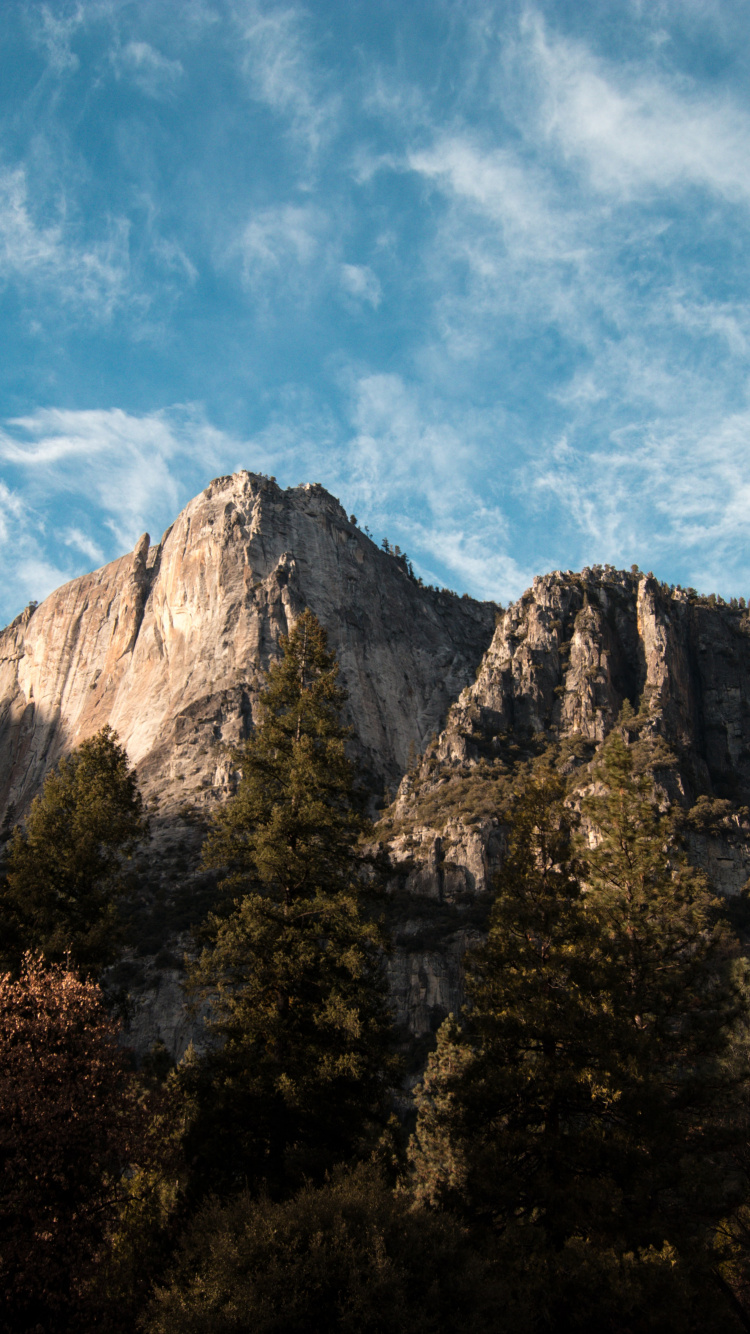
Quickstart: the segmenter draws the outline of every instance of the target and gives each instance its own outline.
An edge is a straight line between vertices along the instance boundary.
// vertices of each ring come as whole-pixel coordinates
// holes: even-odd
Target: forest
[[[589,765],[573,769],[553,743],[521,757],[492,796],[507,841],[484,937],[464,958],[466,1006],[444,1020],[411,1097],[404,1078],[408,1056],[390,1010],[384,967],[389,949],[387,869],[366,813],[368,796],[349,756],[337,661],[314,614],[300,615],[267,674],[254,729],[234,752],[235,792],[214,816],[201,856],[218,887],[186,958],[186,988],[203,1036],[176,1066],[157,1048],[138,1063],[122,1040],[122,1002],[106,983],[128,933],[128,863],[149,832],[136,775],[115,733],[107,726],[61,760],[6,845],[0,893],[0,1327],[22,1334],[88,1330],[228,1334],[313,1331],[613,1332],[750,1330],[750,976],[726,903],[687,858],[680,814],[662,801],[654,784],[657,743],[635,729],[629,704]]]

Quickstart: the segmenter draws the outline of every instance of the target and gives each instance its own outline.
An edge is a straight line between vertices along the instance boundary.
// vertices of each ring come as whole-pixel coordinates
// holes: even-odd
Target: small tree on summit
[[[217,817],[204,851],[204,864],[220,868],[224,887],[234,895],[233,911],[208,921],[209,944],[193,970],[193,985],[211,1000],[210,1028],[218,1043],[199,1062],[184,1068],[182,1080],[194,1099],[193,1151],[213,1187],[264,1180],[273,1191],[322,1171],[366,1145],[386,1112],[390,1037],[378,929],[361,911],[361,866],[357,843],[368,825],[358,810],[353,771],[344,749],[350,732],[339,719],[346,695],[337,682],[338,666],[316,617],[307,609],[281,644],[282,660],[271,666],[260,702],[257,729],[235,756],[242,775],[237,792]]]
[[[117,901],[124,888],[124,860],[146,832],[141,796],[126,751],[111,728],[107,726],[82,743],[48,775],[41,794],[34,799],[25,827],[17,827],[12,835],[7,858],[7,876],[0,888],[0,916],[3,963],[16,969],[25,950],[40,951],[48,962],[67,960],[94,975],[116,957],[120,934]]]

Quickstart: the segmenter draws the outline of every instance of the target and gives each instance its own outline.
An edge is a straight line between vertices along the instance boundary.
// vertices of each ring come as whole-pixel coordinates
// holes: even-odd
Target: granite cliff
[[[577,573],[560,571],[535,579],[531,588],[502,615],[474,683],[465,688],[449,712],[445,727],[401,783],[396,799],[378,827],[393,864],[391,890],[401,909],[395,937],[412,964],[408,978],[400,976],[401,1008],[416,1035],[426,1035],[461,999],[460,955],[483,921],[493,875],[502,862],[506,833],[497,812],[504,786],[518,761],[556,742],[581,787],[590,781],[590,765],[627,699],[635,712],[637,734],[651,740],[658,763],[655,775],[663,801],[680,807],[691,859],[707,871],[718,891],[738,901],[750,873],[750,611],[659,583],[653,576],[596,567]]]
[[[140,905],[140,937],[118,974],[132,994],[131,1034],[142,1049],[159,1036],[179,1055],[190,1037],[177,961],[187,924],[210,902],[211,882],[196,873],[198,850],[211,808],[232,790],[228,746],[251,727],[255,699],[279,639],[306,604],[319,616],[339,657],[359,763],[375,799],[397,792],[375,830],[392,868],[390,903],[395,946],[388,965],[398,1018],[414,1039],[415,1062],[445,1013],[462,1003],[462,954],[484,927],[493,874],[502,861],[506,833],[498,813],[502,785],[519,760],[554,740],[584,784],[596,751],[627,699],[661,757],[656,779],[664,798],[683,810],[691,856],[707,869],[719,890],[737,899],[750,873],[750,612],[661,584],[651,576],[602,567],[542,576],[503,614],[496,606],[421,587],[403,560],[378,549],[320,486],[282,490],[272,480],[243,472],[217,480],[191,502],[156,546],[144,535],[131,554],[60,589],[0,633],[0,796],[7,826],[24,811],[49,766],[68,748],[109,721],[126,744],[152,808],[153,840],[137,868],[134,902]]]
[[[69,748],[108,722],[116,729],[136,765],[145,795],[158,803],[159,816],[172,819],[187,804],[204,808],[225,797],[230,780],[227,747],[247,730],[265,667],[278,651],[278,639],[308,604],[320,619],[338,656],[356,736],[357,759],[376,794],[398,783],[409,759],[443,723],[449,706],[473,675],[493,632],[496,606],[422,587],[409,573],[406,561],[378,549],[324,489],[310,484],[282,491],[272,479],[241,472],[217,479],[188,505],[155,546],[145,533],[130,554],[55,591],[38,607],[31,606],[0,634],[0,808],[22,815],[48,768]]]

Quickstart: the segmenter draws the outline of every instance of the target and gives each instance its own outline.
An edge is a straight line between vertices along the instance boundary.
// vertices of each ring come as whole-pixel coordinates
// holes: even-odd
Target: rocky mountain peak
[[[306,484],[284,490],[272,478],[244,471],[218,478],[189,503],[155,546],[144,533],[131,553],[60,588],[0,633],[0,805],[18,818],[59,755],[108,722],[115,728],[137,766],[143,787],[165,816],[186,806],[204,808],[225,797],[230,779],[228,748],[247,731],[264,672],[297,615],[309,604],[326,628],[339,659],[360,763],[374,792],[398,783],[413,748],[419,749],[443,722],[452,700],[470,680],[491,637],[496,607],[423,587],[411,575],[405,561],[378,549],[320,484]]]

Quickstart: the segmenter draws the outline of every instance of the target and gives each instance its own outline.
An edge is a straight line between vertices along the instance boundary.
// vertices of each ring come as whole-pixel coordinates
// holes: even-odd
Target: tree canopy
[[[346,745],[350,733],[339,718],[346,696],[337,682],[338,667],[321,625],[308,609],[281,643],[282,659],[271,666],[259,706],[257,727],[235,756],[241,775],[237,792],[218,815],[205,849],[204,864],[219,867],[225,892],[233,895],[231,912],[215,915],[208,924],[209,943],[192,972],[192,985],[210,1001],[209,1029],[215,1043],[201,1059],[185,1067],[182,1080],[194,1099],[194,1142],[213,1182],[265,1181],[272,1190],[323,1170],[367,1145],[386,1115],[392,1064],[390,1057],[391,1032],[382,969],[382,939],[374,920],[363,908],[366,888],[358,842],[365,831]]]
[[[65,757],[47,777],[41,794],[35,798],[25,825],[14,830],[7,853],[6,879],[0,888],[0,919],[4,927],[2,953],[5,965],[17,967],[25,950],[40,951],[50,962],[66,959],[94,975],[116,957],[121,936],[117,902],[125,887],[125,862],[145,833],[142,799],[126,751],[108,725]]]
[[[632,753],[616,730],[604,746],[601,763],[582,805],[582,829],[577,835],[562,781],[546,763],[530,773],[518,796],[507,862],[500,873],[487,943],[467,961],[468,1005],[463,1026],[445,1025],[418,1097],[419,1115],[412,1151],[416,1197],[453,1208],[482,1228],[492,1228],[509,1263],[526,1273],[540,1300],[540,1328],[586,1328],[586,1318],[608,1319],[621,1329],[645,1303],[675,1315],[684,1308],[687,1328],[718,1328],[728,1312],[712,1249],[716,1226],[740,1201],[747,1186],[729,1149],[746,1135],[747,1055],[737,1037],[746,1009],[737,948],[717,914],[717,905],[703,877],[688,867],[678,845],[674,820],[658,811],[649,775],[636,773]]]
[[[57,965],[48,966],[27,953],[18,980],[0,976],[0,1324],[4,1329],[56,1331],[82,1327],[91,1311],[100,1265],[108,1240],[121,1215],[128,1189],[123,1173],[144,1158],[148,1116],[118,1040],[118,1029],[104,1008],[98,987]]]

